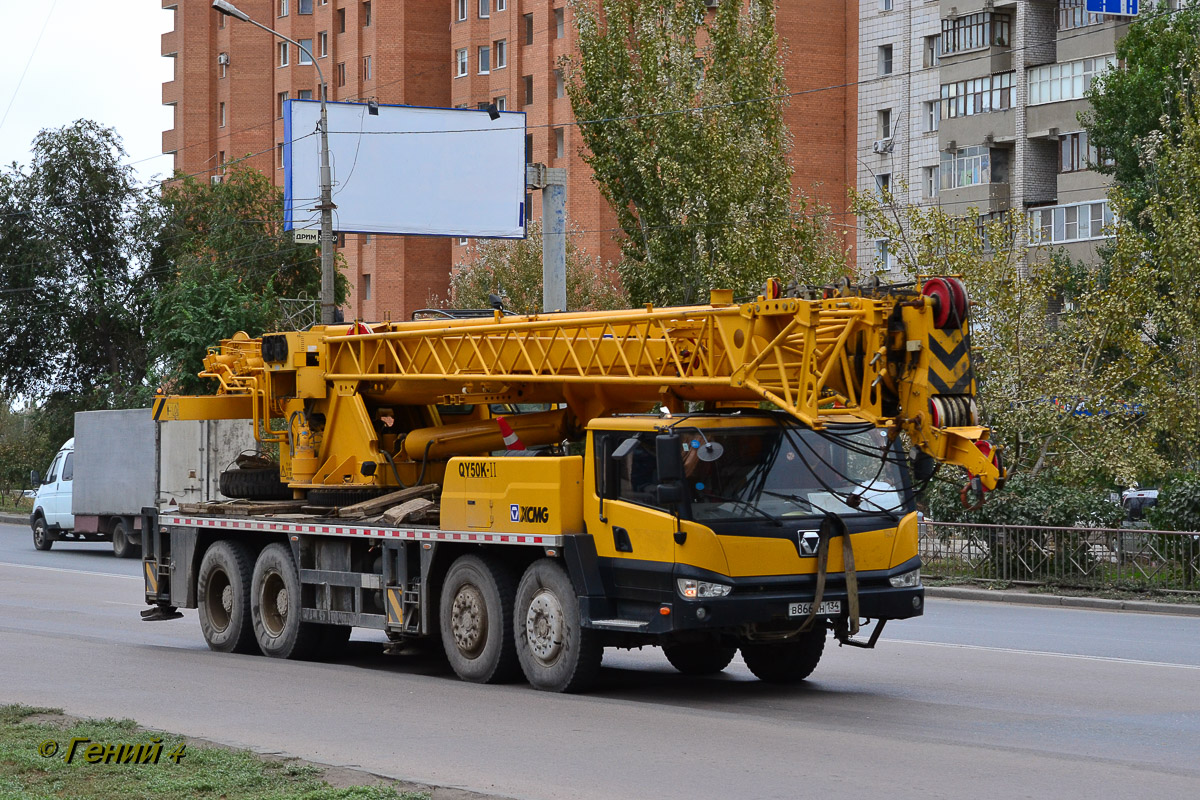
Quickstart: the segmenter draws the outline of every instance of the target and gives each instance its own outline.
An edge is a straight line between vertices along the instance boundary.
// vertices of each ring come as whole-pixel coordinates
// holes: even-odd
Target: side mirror
[[[685,477],[684,472],[682,441],[678,433],[663,433],[656,436],[656,455],[660,482],[656,490],[658,504],[663,507],[674,507],[679,516],[691,517],[690,494],[684,489],[683,482]]]
[[[30,484],[31,488],[37,487],[42,484],[42,477],[40,473],[36,470],[32,470],[30,474]]]

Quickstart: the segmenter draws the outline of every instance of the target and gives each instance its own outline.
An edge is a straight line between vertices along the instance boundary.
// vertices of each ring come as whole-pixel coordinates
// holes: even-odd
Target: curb
[[[24,515],[4,513],[0,513],[0,524],[9,524],[29,526],[29,515],[24,513]]]
[[[1086,597],[1080,597],[968,588],[926,586],[925,596],[950,599],[997,602],[1024,605],[1075,608],[1095,610],[1138,612],[1200,617],[1200,605],[1178,604],[1130,600],[1120,600]]]

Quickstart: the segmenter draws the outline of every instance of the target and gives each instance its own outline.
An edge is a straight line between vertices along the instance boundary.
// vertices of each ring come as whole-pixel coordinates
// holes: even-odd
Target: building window
[[[277,169],[283,169],[284,165],[284,144],[280,141],[277,145]]]
[[[1030,210],[1030,244],[1058,244],[1106,237],[1103,229],[1113,223],[1113,215],[1107,201],[1101,201],[1059,206],[1042,207]]]
[[[507,44],[506,40],[498,40],[494,42],[494,69],[501,69],[507,67]]]
[[[362,5],[363,13],[363,27],[370,27],[372,23],[372,4],[370,0],[366,0]]]
[[[506,10],[506,0],[496,0],[495,9],[497,12]]]
[[[940,168],[941,188],[947,190],[983,184],[992,182],[992,173],[991,152],[987,146],[973,146],[963,148],[954,153],[942,152]]]
[[[880,195],[890,192],[890,173],[880,173],[875,176],[876,190]]]
[[[1092,169],[1101,162],[1097,149],[1089,143],[1087,131],[1064,134],[1059,141],[1060,156],[1059,163],[1059,173],[1065,173]]]
[[[363,300],[366,301],[371,300],[371,275],[367,274],[363,274]]]
[[[523,16],[525,27],[525,45],[532,45],[534,40],[534,14],[526,14]]]
[[[318,45],[319,57],[328,57],[328,31],[322,31],[318,33],[317,41]]]
[[[279,60],[279,67],[287,67],[289,64],[289,46],[287,42],[278,42]]]
[[[218,57],[219,77],[223,78],[227,77],[228,71],[229,58],[228,53],[220,53]]]
[[[337,9],[336,14],[338,33],[346,33],[346,12],[344,8],[342,9]]]
[[[457,13],[456,15],[457,21],[465,21],[467,17],[468,0],[457,0]]]
[[[470,243],[468,238],[458,238],[457,242],[459,246],[466,246]]]
[[[1057,64],[1052,64],[1033,68],[1028,71],[1029,95],[1029,106],[1067,100],[1082,99],[1096,77],[1108,67],[1116,63],[1115,56],[1110,55]]]
[[[1011,17],[1007,14],[988,12],[980,12],[949,19],[942,19],[941,52],[944,56],[993,46],[1008,47],[1011,41]]]
[[[312,55],[313,41],[310,39],[299,39],[300,48],[298,54],[298,63],[302,65],[308,64],[312,64]]]
[[[1079,28],[1101,23],[1105,21],[1105,14],[1089,12],[1086,9],[1086,0],[1058,0],[1058,30],[1062,31]]]
[[[893,10],[893,0],[880,0],[880,10],[885,12]]]
[[[226,105],[223,101],[218,104],[218,121],[219,127],[226,127]]]
[[[462,77],[468,75],[468,52],[466,48],[456,50],[456,77]]]
[[[219,15],[218,26],[219,29],[224,29],[226,26],[227,16],[223,14]]]
[[[346,73],[345,62],[341,62],[337,64],[336,74],[337,72],[337,85],[343,88],[346,84]]]
[[[893,46],[890,44],[878,47],[877,69],[880,76],[890,75],[893,70]]]
[[[505,111],[507,108],[507,103],[506,96],[501,96],[494,98],[493,102],[498,111]]]
[[[481,19],[490,17],[490,0],[479,0],[478,7],[478,15]]]
[[[924,37],[923,65],[926,69],[940,65],[940,35],[934,35]]]
[[[563,128],[557,128],[555,131],[555,157],[559,159],[563,158],[565,153],[565,132]]]
[[[281,17],[288,16],[289,10],[289,0],[279,0],[278,5],[278,16]]]
[[[286,102],[289,98],[289,93],[285,91],[278,93],[278,97],[277,118],[284,118],[285,106]]]
[[[999,74],[941,85],[941,117],[947,119],[1009,109],[1013,103],[1013,71]]]
[[[524,91],[523,104],[527,106],[533,104],[534,80],[532,75],[523,76]]]
[[[563,69],[554,69],[555,91],[555,98],[563,98],[565,95],[565,83]]]
[[[218,163],[220,172],[223,174],[225,173],[226,161],[226,155],[225,151],[219,151],[218,156]]]
[[[533,134],[526,134],[525,139],[525,159],[526,163],[533,163]],[[528,213],[528,205],[527,207],[527,215]]]
[[[372,80],[372,66],[371,55],[363,56],[363,80],[366,81]]]
[[[940,189],[939,172],[939,167],[937,165],[924,168],[924,193],[925,197],[930,199],[938,197]]]
[[[877,130],[879,139],[889,139],[892,135],[891,112],[890,108],[877,111]]]
[[[312,0],[298,0],[298,13],[302,15],[311,15],[313,12],[313,4]]]
[[[923,103],[923,110],[924,132],[936,132],[939,128],[940,113],[938,101],[927,101]]]
[[[312,100],[312,90],[303,89],[305,90],[298,90],[297,95],[297,99],[302,100]]]
[[[490,46],[478,46],[478,74],[488,74],[490,71]]]
[[[554,11],[555,33],[555,38],[562,39],[565,35],[565,8],[556,8]]]
[[[896,264],[895,257],[890,248],[890,244],[888,240],[876,240],[875,247],[876,263],[880,269],[889,272],[894,272],[896,269]]]

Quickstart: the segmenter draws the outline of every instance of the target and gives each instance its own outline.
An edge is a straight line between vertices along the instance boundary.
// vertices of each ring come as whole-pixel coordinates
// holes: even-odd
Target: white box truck
[[[244,420],[223,420],[155,422],[150,409],[80,412],[75,415],[75,435],[60,448],[43,477],[35,473],[31,477],[33,485],[38,487],[30,520],[35,548],[49,551],[56,540],[112,541],[117,557],[136,557],[140,552],[141,511],[148,506],[163,509],[182,502],[202,502],[220,498],[219,475],[243,452],[257,448],[250,425]]]

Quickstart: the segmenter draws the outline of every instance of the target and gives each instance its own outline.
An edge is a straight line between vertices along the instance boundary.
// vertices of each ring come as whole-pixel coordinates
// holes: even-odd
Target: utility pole
[[[550,168],[540,164],[526,164],[526,182],[528,190],[540,189],[542,193],[543,285],[543,311],[567,311],[566,283],[566,172],[565,168]]]
[[[335,305],[335,265],[333,239],[332,213],[335,207],[332,202],[331,175],[328,140],[327,85],[318,61],[309,49],[292,39],[252,19],[227,0],[213,0],[212,7],[220,13],[251,24],[293,45],[308,55],[310,62],[317,70],[320,83],[320,119],[319,124],[320,146],[320,203],[317,208],[321,213],[320,248],[321,258],[321,289],[320,293],[321,321],[324,325],[334,323]]]

